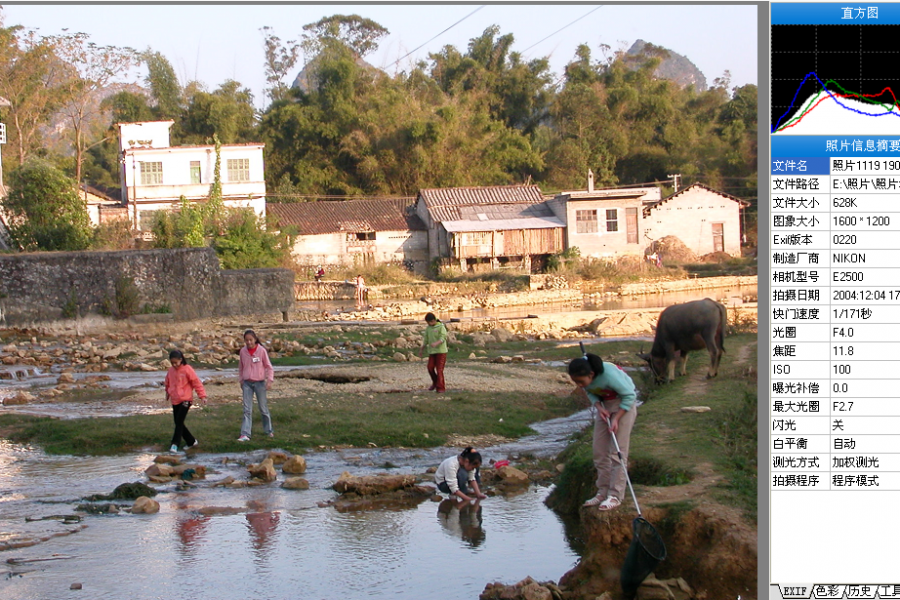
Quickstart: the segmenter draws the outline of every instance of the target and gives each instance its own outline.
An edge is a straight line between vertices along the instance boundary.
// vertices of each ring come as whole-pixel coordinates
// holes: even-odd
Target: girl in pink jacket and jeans
[[[243,418],[240,436],[237,440],[243,442],[250,440],[252,421],[253,395],[256,395],[262,417],[264,432],[270,437],[274,437],[271,417],[268,409],[266,393],[271,387],[274,380],[274,371],[266,350],[259,342],[258,337],[253,330],[248,329],[244,333],[245,346],[240,350],[239,359],[239,380],[242,388],[243,408]]]

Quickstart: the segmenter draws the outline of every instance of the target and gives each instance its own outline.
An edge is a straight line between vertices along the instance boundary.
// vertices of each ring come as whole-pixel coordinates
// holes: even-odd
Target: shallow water
[[[102,515],[85,517],[83,531],[36,545],[0,553],[0,559],[40,559],[58,555],[71,558],[0,566],[0,596],[7,598],[134,598],[183,599],[309,598],[324,599],[369,598],[474,599],[492,580],[513,583],[529,575],[539,580],[556,580],[578,561],[577,542],[568,540],[564,523],[542,503],[550,488],[535,486],[513,497],[496,496],[461,509],[454,503],[425,501],[413,508],[344,512],[317,504],[337,497],[329,487],[344,469],[360,475],[385,471],[376,466],[389,461],[398,467],[390,473],[421,473],[456,450],[438,449],[359,449],[307,454],[309,491],[288,491],[274,485],[236,490],[204,486],[228,475],[246,480],[244,463],[260,460],[265,452],[237,455],[197,454],[193,461],[208,466],[207,482],[183,492],[173,484],[158,485],[161,512],[154,515]],[[37,450],[0,442],[0,529],[5,540],[44,536],[76,528],[54,520],[25,522],[25,518],[71,514],[81,497],[94,493],[107,493],[121,483],[143,479],[141,472],[152,462],[153,454],[87,458],[47,456]],[[528,453],[546,457],[563,448],[569,435],[587,424],[587,410],[568,417],[535,424],[536,435],[482,451],[486,461]],[[219,507],[222,514],[206,516],[209,507]],[[83,584],[84,590],[68,590],[75,581]]]

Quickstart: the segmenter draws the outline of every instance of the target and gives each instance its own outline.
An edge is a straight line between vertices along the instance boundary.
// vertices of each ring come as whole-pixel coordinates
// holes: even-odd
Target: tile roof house
[[[741,209],[747,207],[749,203],[729,194],[718,191],[699,183],[695,183],[667,197],[644,206],[644,236],[648,244],[667,235],[675,235],[698,256],[716,252],[724,252],[733,256],[741,256]]]
[[[301,265],[369,265],[400,262],[418,272],[424,272],[428,265],[427,238],[424,224],[417,215],[413,198],[391,198],[293,203],[267,203],[267,210],[282,228],[291,227],[297,231],[293,253]]]
[[[462,270],[519,266],[529,270],[540,265],[548,255],[563,251],[564,235],[564,223],[556,217],[546,202],[538,186],[532,185],[469,187],[419,190],[416,203],[416,210],[428,229],[429,258],[447,265],[459,266]]]

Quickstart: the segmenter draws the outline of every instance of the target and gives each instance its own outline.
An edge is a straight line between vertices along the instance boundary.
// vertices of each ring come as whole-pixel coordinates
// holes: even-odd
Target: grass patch
[[[632,436],[630,473],[635,483],[656,486],[688,483],[700,464],[706,463],[723,476],[724,486],[716,491],[716,499],[743,509],[749,520],[756,521],[757,497],[757,421],[756,371],[752,368],[756,363],[756,336],[746,334],[729,337],[726,342],[729,351],[723,358],[717,378],[708,381],[696,376],[706,372],[708,364],[698,357],[688,363],[688,377],[681,377],[671,384],[656,386],[644,373],[632,374],[644,400]],[[592,495],[595,475],[591,461],[591,438],[587,431],[560,457],[567,465],[548,504],[560,510],[577,510],[581,502]],[[688,405],[703,405],[712,408],[708,413],[682,413],[680,408]],[[740,353],[748,358],[738,363],[735,359]]]
[[[191,411],[186,424],[200,440],[202,449],[211,452],[232,452],[277,447],[293,452],[324,446],[365,446],[371,442],[379,446],[431,447],[443,445],[451,434],[467,435],[492,434],[515,438],[532,433],[529,423],[570,414],[577,409],[573,398],[523,396],[517,393],[452,392],[443,396],[411,392],[386,394],[343,394],[338,390],[295,398],[269,399],[276,436],[274,441],[263,435],[260,417],[256,411],[252,440],[246,443],[237,443],[242,411],[240,402]],[[41,445],[50,454],[109,455],[150,448],[160,451],[168,447],[173,428],[171,415],[161,414],[102,419],[77,419],[67,420],[9,415],[0,416],[0,431],[15,442]]]

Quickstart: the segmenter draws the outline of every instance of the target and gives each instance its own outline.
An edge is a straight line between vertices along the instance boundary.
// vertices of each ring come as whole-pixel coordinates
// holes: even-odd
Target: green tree
[[[155,118],[163,120],[171,119],[176,120],[181,117],[183,110],[183,105],[182,89],[171,63],[161,53],[148,49],[139,55],[141,61],[146,65],[148,72],[145,82],[149,87],[156,103]]]
[[[88,247],[91,240],[91,230],[84,202],[78,196],[74,182],[61,171],[42,159],[31,158],[24,164],[11,172],[8,181],[8,195],[3,201],[3,207],[9,217],[10,233],[14,243],[24,250],[82,250]]]
[[[239,82],[228,80],[211,93],[200,90],[195,91],[191,97],[181,122],[182,132],[182,143],[195,144],[206,144],[210,142],[214,134],[218,134],[222,142],[228,144],[255,141],[256,118],[252,95],[249,89],[242,86]]]
[[[216,251],[223,267],[227,269],[262,268],[271,268],[283,266],[290,256],[292,240],[286,233],[270,233],[252,209],[236,209],[229,212],[224,233],[214,238],[211,244]]]
[[[265,61],[265,72],[267,85],[266,92],[273,102],[284,100],[290,96],[290,89],[283,81],[296,66],[299,57],[300,45],[294,39],[283,43],[279,37],[275,36],[271,27],[266,26],[261,28],[264,39]]]
[[[388,30],[373,20],[355,15],[335,15],[323,18],[316,22],[305,25],[302,45],[305,52],[309,55],[313,56],[321,53],[324,48],[335,43],[348,48],[354,53],[355,57],[363,57],[376,50],[380,39],[389,34]]]

